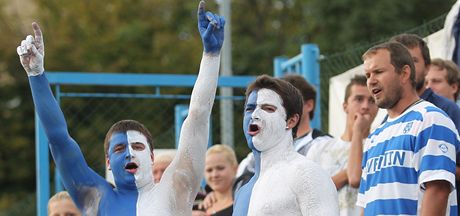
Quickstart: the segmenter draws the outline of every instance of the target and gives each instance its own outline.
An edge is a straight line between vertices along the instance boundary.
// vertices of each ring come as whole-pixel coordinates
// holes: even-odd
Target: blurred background
[[[202,51],[201,41],[197,30],[196,9],[199,1],[159,0],[64,1],[60,0],[0,0],[0,215],[35,215],[35,174],[34,111],[26,74],[20,64],[16,48],[26,35],[32,34],[31,21],[38,21],[44,34],[45,48],[45,70],[53,71],[182,74],[197,74]],[[359,58],[363,51],[372,45],[398,33],[407,32],[417,33],[424,36],[442,28],[445,17],[455,0],[388,0],[372,1],[350,0],[231,0],[232,69],[233,75],[250,75],[273,74],[273,58],[280,55],[293,56],[299,53],[300,45],[306,43],[317,43],[322,55],[321,70],[323,130],[327,129],[327,102],[328,78],[360,64]],[[90,166],[102,174],[104,169],[103,139],[108,128],[116,121],[126,118],[139,120],[149,128],[155,138],[155,148],[174,148],[174,104],[188,104],[187,100],[172,99],[166,100],[72,98],[61,100],[61,106],[68,120],[70,133],[79,143]],[[234,146],[240,161],[248,152],[241,128],[242,101],[235,101],[234,105]],[[143,93],[151,89],[137,87],[127,87],[114,89],[97,87],[78,87],[79,91],[96,92],[110,91]],[[213,112],[213,143],[220,143],[219,110],[217,102]],[[190,94],[191,89],[169,88],[165,93]],[[218,12],[218,1],[207,0],[207,10]],[[244,89],[234,89],[234,95],[244,95]],[[71,91],[77,87],[69,86],[66,90]]]

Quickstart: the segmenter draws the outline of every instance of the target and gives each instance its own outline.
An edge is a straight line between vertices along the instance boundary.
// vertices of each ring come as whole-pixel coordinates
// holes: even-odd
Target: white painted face
[[[257,93],[257,103],[252,116],[249,128],[249,135],[253,136],[252,140],[255,148],[262,152],[270,149],[277,144],[285,137],[286,133],[290,133],[290,131],[286,130],[286,112],[283,106],[282,100],[280,96],[274,91],[269,89],[260,89]]]
[[[138,187],[145,185],[147,183],[152,181],[152,172],[151,168],[153,163],[151,156],[151,150],[146,138],[141,132],[133,130],[128,130],[127,135],[129,146],[129,152],[132,157],[131,161],[136,163],[139,165],[138,169],[134,174],[135,180]]]

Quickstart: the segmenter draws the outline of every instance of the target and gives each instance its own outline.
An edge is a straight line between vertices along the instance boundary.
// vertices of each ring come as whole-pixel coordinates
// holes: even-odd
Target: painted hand
[[[22,40],[21,44],[17,48],[17,52],[20,58],[20,62],[29,76],[36,76],[42,74],[44,71],[44,45],[43,40],[42,33],[38,24],[33,21],[32,25],[35,37],[28,35],[25,40]]]
[[[198,14],[198,29],[200,33],[202,40],[204,48],[204,52],[208,54],[219,54],[223,44],[224,38],[224,33],[225,19],[221,16],[219,16],[210,12],[205,12],[205,2],[202,0],[199,4],[198,11],[197,16]]]

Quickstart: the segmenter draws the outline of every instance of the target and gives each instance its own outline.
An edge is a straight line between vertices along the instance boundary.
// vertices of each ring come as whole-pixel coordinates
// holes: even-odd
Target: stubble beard
[[[384,109],[390,109],[394,107],[400,100],[401,99],[401,95],[402,87],[400,86],[397,87],[396,86],[392,92],[389,92],[389,95],[385,95],[385,97],[380,99],[378,99],[374,97],[374,101],[375,100],[378,107]]]

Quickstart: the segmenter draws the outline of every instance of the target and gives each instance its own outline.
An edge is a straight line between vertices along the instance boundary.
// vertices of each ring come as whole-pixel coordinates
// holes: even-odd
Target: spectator
[[[201,213],[194,212],[194,216],[204,215],[221,216],[231,216],[233,212],[233,185],[235,178],[237,167],[238,165],[235,153],[229,146],[218,144],[220,145],[215,145],[208,149],[206,153],[205,172],[205,178],[207,183],[212,190],[212,196],[214,197],[214,201],[208,205],[200,205],[203,212]]]
[[[431,64],[425,79],[425,84],[426,88],[430,88],[437,94],[453,101],[456,102],[458,97],[459,87],[459,83],[460,71],[457,66],[453,61],[436,58],[436,59],[431,60]]]
[[[339,208],[341,216],[359,216],[362,209],[356,206],[360,176],[353,182],[347,173],[347,167],[348,161],[358,160],[354,163],[360,164],[361,159],[356,159],[354,155],[349,156],[350,149],[352,141],[357,145],[363,145],[363,142],[369,133],[371,124],[377,114],[378,108],[373,99],[366,85],[366,77],[362,76],[355,76],[346,87],[345,92],[345,98],[343,104],[343,110],[347,115],[346,126],[345,130],[340,138],[336,138],[326,143],[316,144],[311,147],[306,156],[306,158],[311,160],[317,163],[330,174],[335,185],[338,191]],[[359,165],[357,168],[362,169]]]
[[[173,160],[175,156],[175,153],[165,152],[161,153],[159,153],[159,154],[155,156],[155,158],[154,162],[152,166],[152,170],[155,184],[156,183],[159,183],[163,174],[166,169],[170,164]]]
[[[455,153],[459,143],[457,130],[451,119],[446,116],[444,112],[432,104],[419,98],[416,89],[415,69],[413,57],[406,47],[398,43],[390,42],[374,46],[364,53],[363,58],[368,87],[378,106],[388,111],[388,119],[374,131],[370,134],[365,143],[362,164],[362,176],[357,204],[364,208],[364,215],[457,215],[457,206],[455,199]]]
[[[311,127],[310,122],[313,118],[316,101],[316,91],[313,86],[308,83],[301,75],[289,74],[282,78],[282,79],[290,83],[299,90],[303,99],[302,114],[296,134],[295,133],[294,146],[295,150],[301,154],[306,155],[311,146],[331,141],[332,137],[328,134],[318,129]],[[254,158],[251,152],[240,164],[237,174],[238,177],[236,189],[237,189],[247,182],[254,173]]]
[[[48,204],[48,216],[81,216],[81,214],[68,193],[66,191],[62,191],[55,194],[49,199]]]
[[[432,88],[424,88],[424,85],[426,77],[431,61],[430,55],[428,47],[426,43],[423,39],[416,35],[412,34],[401,34],[393,37],[390,41],[398,42],[402,44],[408,48],[410,54],[413,59],[414,64],[415,68],[415,78],[416,82],[415,84],[416,90],[421,99],[430,102],[444,111],[451,119],[454,123],[456,127],[458,133],[460,133],[460,109],[456,103],[446,98],[440,96],[433,92]],[[456,157],[456,184],[459,185],[460,183],[460,153],[458,148],[457,150],[458,153]],[[457,194],[460,195],[460,190],[457,190]],[[460,203],[460,199],[457,199],[459,204]],[[458,213],[460,214],[460,208]]]
[[[264,75],[257,78],[247,89],[243,124],[243,128],[248,145],[253,152],[255,160],[255,173],[248,183],[241,187],[236,193],[233,212],[235,216],[248,215],[338,215],[337,193],[331,178],[317,165],[296,152],[293,147],[293,134],[296,134],[297,127],[302,114],[303,101],[299,91],[288,82]]]

